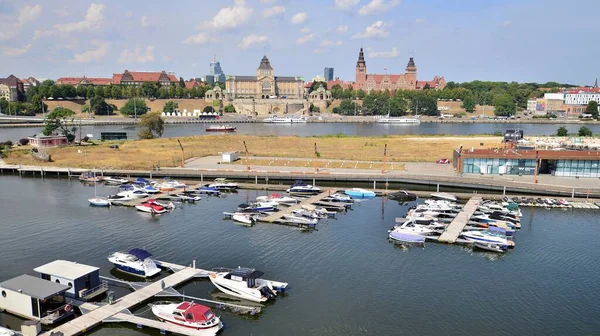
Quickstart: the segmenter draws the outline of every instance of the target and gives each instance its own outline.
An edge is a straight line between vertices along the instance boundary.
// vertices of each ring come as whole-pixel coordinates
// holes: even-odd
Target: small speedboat
[[[388,236],[391,240],[403,243],[410,243],[421,244],[425,242],[425,237],[421,235],[417,234],[405,233],[403,232],[391,231]]]
[[[182,202],[194,203],[201,200],[202,199],[201,196],[199,196],[189,193],[185,192],[187,193],[180,193],[176,194],[177,198],[178,196]]]
[[[127,253],[121,252],[116,252],[110,255],[108,259],[117,269],[135,275],[145,277],[151,277],[160,273],[161,271],[154,260],[150,258],[151,254],[145,250],[136,248],[131,250]]]
[[[219,290],[229,295],[256,302],[265,302],[271,299],[274,299],[278,292],[282,292],[287,288],[288,283],[262,279],[264,273],[255,269],[238,267],[237,269],[223,271],[219,270],[210,273],[209,279]]]
[[[274,193],[269,196],[260,196],[255,199],[259,202],[266,202],[270,201],[275,202],[279,204],[295,204],[299,202],[297,199],[290,197],[284,196],[277,194]]]
[[[417,198],[416,194],[410,193],[404,190],[400,190],[400,191],[395,192],[388,195],[389,198],[398,201],[406,202],[407,201],[413,201],[417,199]]]
[[[238,205],[238,210],[241,211],[246,210],[250,210],[259,212],[263,212],[274,211],[275,209],[273,206],[269,205],[262,206],[258,203],[254,203],[252,204],[242,204]]]
[[[87,199],[91,205],[101,207],[106,207],[111,205],[111,203],[107,198],[103,197],[94,197],[94,198]]]
[[[248,214],[245,214],[235,213],[231,215],[232,220],[248,225],[252,225],[255,223],[255,219],[252,215]]]
[[[165,181],[157,185],[156,188],[163,192],[167,191],[171,191],[177,189],[181,189],[186,187],[186,184],[178,182],[178,181],[170,179],[165,179]]]
[[[507,246],[505,245],[493,243],[476,242],[472,245],[476,248],[480,248],[478,249],[499,253],[505,253],[507,250]]]
[[[225,178],[216,178],[213,183],[212,183],[206,186],[214,188],[218,190],[235,190],[239,188],[239,184],[228,180]]]
[[[353,189],[348,189],[344,191],[345,194],[352,197],[352,198],[367,199],[373,198],[376,196],[375,192],[367,190],[360,188],[351,188]]]
[[[390,233],[393,232],[409,234],[427,236],[435,233],[435,230],[426,226],[415,224],[415,221],[409,220],[400,225],[395,227]]]
[[[472,243],[491,243],[498,244],[504,246],[514,246],[514,242],[501,235],[486,231],[477,231],[471,230],[473,231],[466,231],[461,234],[468,241]]]
[[[155,214],[162,214],[168,212],[168,210],[162,205],[153,200],[149,200],[149,201],[141,203],[135,206],[136,209],[140,211]]]
[[[236,131],[236,127],[228,125],[211,125],[204,130],[207,132],[234,132]]]
[[[316,225],[318,224],[318,219],[314,218],[308,218],[295,215],[284,215],[283,217],[285,220],[295,224]]]
[[[125,178],[117,176],[104,176],[102,180],[107,184],[113,184],[117,185],[124,184],[129,182],[129,180]]]
[[[174,303],[152,304],[151,307],[152,312],[159,320],[181,326],[204,331],[209,331],[215,334],[223,327],[223,324],[217,316],[213,313],[209,307],[192,302],[184,302],[180,303]]]
[[[101,177],[97,176],[94,172],[84,172],[86,173],[82,173],[79,177],[79,180],[83,182],[98,182],[102,180]]]
[[[452,201],[456,202],[458,199],[456,196],[448,193],[438,192],[430,194],[433,198],[445,200]]]
[[[312,195],[317,194],[321,192],[321,189],[317,187],[310,185],[306,183],[302,180],[296,180],[294,184],[288,189],[287,190],[288,193],[295,194],[303,194]]]
[[[196,190],[197,193],[211,195],[215,196],[219,196],[221,193],[222,192],[217,189],[218,188],[206,186],[200,186],[202,187],[198,187]]]
[[[134,200],[133,199],[130,195],[126,193],[120,192],[120,193],[113,195],[108,196],[107,199],[108,201],[112,202],[116,201],[123,202]]]
[[[334,193],[323,199],[323,200],[333,202],[337,202],[352,203],[355,201],[354,200],[351,196],[343,194],[335,193]]]

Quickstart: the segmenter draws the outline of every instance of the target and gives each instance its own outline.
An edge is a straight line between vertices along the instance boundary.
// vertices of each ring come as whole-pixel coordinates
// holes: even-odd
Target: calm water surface
[[[526,135],[555,135],[558,127],[565,126],[572,133],[577,133],[580,125],[569,124],[565,125],[555,124],[469,124],[447,123],[425,123],[418,125],[398,125],[351,123],[329,123],[281,124],[244,123],[236,125],[238,134],[261,135],[283,135],[316,136],[328,135],[340,133],[348,135],[369,136],[400,134],[452,134],[457,135],[480,134],[492,134],[517,127],[523,130]],[[208,125],[198,124],[179,124],[177,125],[166,125],[163,137],[175,137],[201,135],[206,135],[205,129]],[[115,126],[83,126],[81,135],[92,134],[99,140],[101,132],[127,132],[129,139],[137,138],[137,130],[135,126],[113,125]],[[42,131],[42,127],[30,127],[26,128],[8,128],[0,129],[0,141],[10,140],[15,141]],[[586,125],[595,133],[600,133],[600,125]]]
[[[194,258],[202,268],[246,266],[255,267],[265,272],[267,278],[289,282],[291,288],[286,296],[267,306],[259,316],[253,317],[224,312],[222,317],[226,327],[220,335],[569,335],[600,335],[600,270],[597,266],[600,250],[594,247],[600,239],[600,222],[596,211],[524,210],[523,227],[516,237],[516,248],[503,256],[474,251],[462,247],[429,243],[423,248],[400,248],[386,241],[387,232],[396,218],[405,214],[406,207],[379,198],[358,204],[354,210],[319,225],[318,231],[305,232],[289,227],[265,224],[247,228],[222,219],[222,211],[232,211],[237,205],[267,192],[245,191],[222,198],[208,198],[195,205],[186,205],[167,215],[153,218],[129,208],[115,207],[108,209],[89,207],[86,200],[95,190],[76,181],[2,176],[0,180],[0,281],[25,273],[32,273],[32,268],[56,259],[66,259],[101,267],[101,275],[124,278],[105,259],[110,252],[138,247],[148,248],[159,259],[188,265]],[[94,335],[159,335],[156,331],[140,331],[132,325],[107,325],[90,333]],[[208,280],[200,280],[179,288],[189,295],[211,298],[216,291]],[[15,327],[18,322],[14,317],[4,316],[4,323]],[[105,195],[115,190],[101,186],[97,194]],[[146,305],[136,310],[149,318]],[[128,293],[126,289],[116,288],[118,295]]]

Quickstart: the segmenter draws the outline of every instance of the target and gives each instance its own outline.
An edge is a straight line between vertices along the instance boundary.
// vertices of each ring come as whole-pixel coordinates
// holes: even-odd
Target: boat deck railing
[[[80,297],[84,299],[88,299],[98,295],[104,292],[108,291],[108,282],[106,281],[102,281],[101,284],[93,288],[89,289],[86,290],[80,293]]]
[[[72,302],[68,302],[54,309],[46,311],[46,315],[42,317],[41,318],[40,320],[42,324],[52,324],[56,322],[64,317],[68,315],[73,314],[72,306]],[[66,308],[68,305],[71,309],[70,308],[67,312]]]

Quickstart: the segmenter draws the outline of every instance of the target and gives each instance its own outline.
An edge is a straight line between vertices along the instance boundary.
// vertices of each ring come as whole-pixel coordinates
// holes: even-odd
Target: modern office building
[[[334,77],[334,68],[332,67],[325,67],[324,69],[324,73],[325,81],[333,81]]]
[[[206,84],[213,85],[216,83],[225,83],[226,79],[226,77],[221,67],[220,62],[216,60],[216,55],[215,55],[209,65],[209,72],[205,77]]]

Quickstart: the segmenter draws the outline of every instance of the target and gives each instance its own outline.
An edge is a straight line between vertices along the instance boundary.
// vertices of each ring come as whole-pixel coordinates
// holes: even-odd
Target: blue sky
[[[492,80],[530,82],[555,81],[588,85],[600,76],[597,16],[600,11],[600,0],[376,0],[187,0],[162,1],[148,0],[37,0],[0,0],[0,77],[13,73],[20,77],[56,78],[62,76],[108,77],[124,70],[167,70],[185,78],[205,76],[212,56],[216,54],[226,74],[253,75],[264,53],[269,57],[277,75],[300,75],[307,80],[323,72],[324,66],[334,66],[336,77],[352,81],[359,47],[365,47],[368,73],[402,72],[410,55],[415,57],[419,79],[427,80],[436,75],[445,76],[448,81]]]

